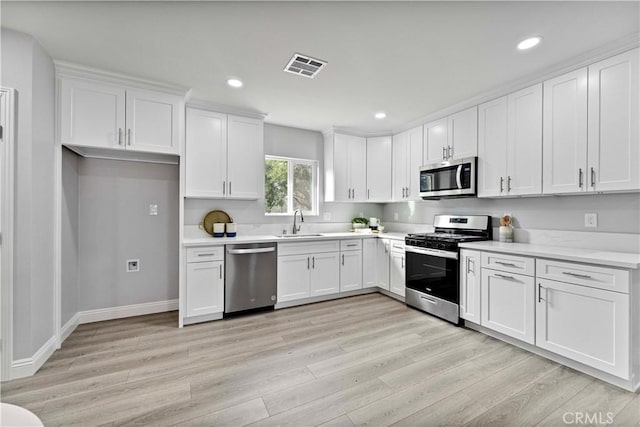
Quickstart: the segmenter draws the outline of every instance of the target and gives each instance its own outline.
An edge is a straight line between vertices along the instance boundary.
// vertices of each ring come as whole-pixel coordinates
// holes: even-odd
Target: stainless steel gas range
[[[406,248],[406,304],[456,324],[460,324],[459,311],[459,243],[492,239],[492,228],[490,216],[469,215],[465,216],[436,215],[434,219],[435,233],[410,234],[405,238]]]

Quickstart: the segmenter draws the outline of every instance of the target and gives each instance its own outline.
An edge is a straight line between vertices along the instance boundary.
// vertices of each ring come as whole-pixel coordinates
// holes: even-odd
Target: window
[[[318,162],[314,160],[309,160],[270,156],[265,156],[265,215],[292,215],[294,211],[300,209],[304,214],[317,215],[318,197],[317,177],[318,173]]]

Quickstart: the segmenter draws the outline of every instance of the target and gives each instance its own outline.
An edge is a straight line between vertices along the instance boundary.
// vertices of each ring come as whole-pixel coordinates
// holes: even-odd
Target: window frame
[[[264,161],[273,160],[287,161],[288,165],[287,176],[287,212],[266,212],[266,204],[265,207],[265,216],[293,216],[295,211],[293,209],[293,172],[294,164],[301,164],[311,166],[312,172],[312,186],[313,190],[312,205],[314,209],[311,211],[303,211],[303,214],[307,216],[319,216],[319,194],[320,190],[319,185],[319,161],[312,159],[306,159],[275,155],[264,155]]]

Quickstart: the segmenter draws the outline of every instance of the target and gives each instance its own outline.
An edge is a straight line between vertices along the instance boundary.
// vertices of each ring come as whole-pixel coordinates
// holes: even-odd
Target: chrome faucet
[[[300,225],[297,225],[296,227],[296,216],[299,212],[300,216],[300,221],[303,222],[304,222],[304,218],[301,210],[296,210],[295,212],[294,210],[293,223],[293,227],[292,234],[297,234],[300,230]]]

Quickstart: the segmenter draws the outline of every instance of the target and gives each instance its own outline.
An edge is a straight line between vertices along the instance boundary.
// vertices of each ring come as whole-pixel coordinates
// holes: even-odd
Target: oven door
[[[432,198],[472,196],[476,194],[476,170],[477,158],[470,158],[468,159],[461,159],[457,161],[447,162],[423,166],[420,170],[420,196],[427,199]]]
[[[406,246],[406,287],[427,295],[430,295],[458,305],[459,299],[459,287],[458,283],[459,273],[459,267],[458,254],[451,252]]]

